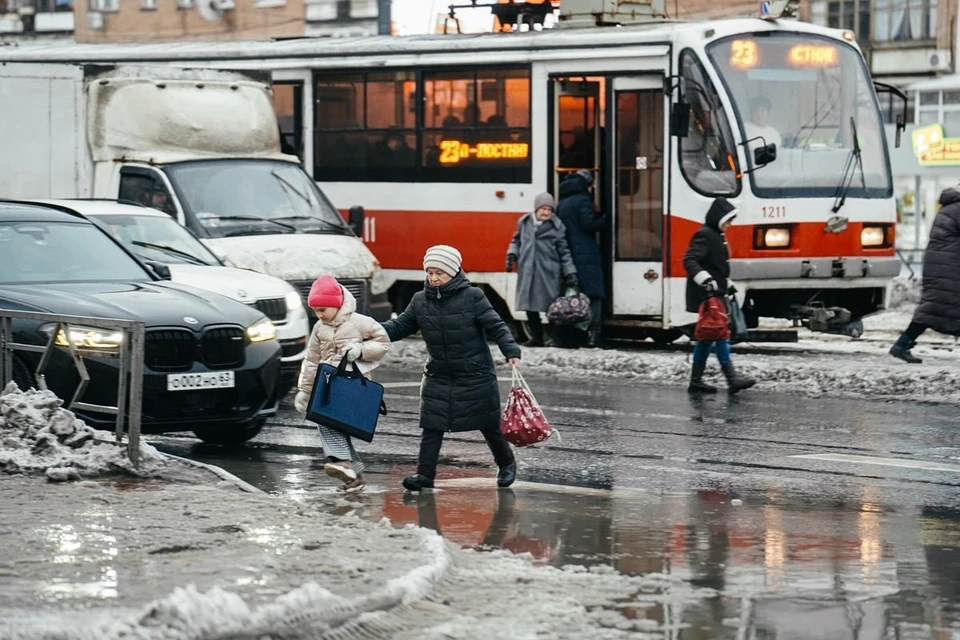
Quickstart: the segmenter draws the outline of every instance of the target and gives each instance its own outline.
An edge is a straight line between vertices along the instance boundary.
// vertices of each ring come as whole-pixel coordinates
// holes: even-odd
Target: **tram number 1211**
[[[776,205],[772,206],[762,206],[762,217],[765,219],[775,219],[786,218],[787,212],[786,207],[781,205]]]

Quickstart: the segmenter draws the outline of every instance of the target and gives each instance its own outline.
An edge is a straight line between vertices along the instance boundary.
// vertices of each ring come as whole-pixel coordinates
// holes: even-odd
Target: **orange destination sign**
[[[913,150],[921,166],[953,165],[960,165],[960,138],[946,138],[942,124],[935,124],[915,129],[912,134]]]
[[[795,46],[790,49],[788,56],[790,63],[795,66],[808,66],[812,67],[821,66],[831,66],[837,64],[837,50],[835,46],[831,45],[805,45],[801,44]]]
[[[440,164],[455,164],[467,159],[491,160],[527,159],[529,153],[529,144],[516,142],[490,143],[479,143],[474,146],[469,145],[468,143],[456,140],[441,140],[440,145],[441,153],[439,159]]]

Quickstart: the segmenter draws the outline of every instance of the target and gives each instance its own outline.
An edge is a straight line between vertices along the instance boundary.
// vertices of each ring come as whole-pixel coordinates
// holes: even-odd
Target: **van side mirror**
[[[147,267],[157,275],[160,279],[168,281],[172,279],[172,276],[168,265],[153,261],[147,261],[146,263]]]
[[[348,223],[356,236],[362,238],[364,225],[365,211],[363,207],[358,205],[355,205],[349,209],[348,218]]]
[[[670,119],[670,129],[673,136],[681,138],[687,137],[689,129],[690,119],[690,104],[681,100],[672,105]]]
[[[775,161],[777,157],[777,150],[775,142],[764,146],[759,147],[754,150],[754,160],[755,166],[760,167],[771,163]]]

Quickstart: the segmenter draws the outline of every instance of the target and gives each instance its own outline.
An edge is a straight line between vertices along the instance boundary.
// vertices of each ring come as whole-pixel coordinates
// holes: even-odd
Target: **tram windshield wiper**
[[[834,203],[831,212],[836,213],[844,206],[848,192],[852,184],[855,170],[859,167],[862,189],[866,189],[865,176],[862,159],[862,151],[859,142],[855,119],[851,117],[850,122],[853,139],[853,146],[845,164],[840,183],[836,190]]]

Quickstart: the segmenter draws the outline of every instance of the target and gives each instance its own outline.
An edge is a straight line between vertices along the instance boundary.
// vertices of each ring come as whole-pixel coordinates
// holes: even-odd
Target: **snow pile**
[[[103,433],[95,431],[62,406],[61,400],[51,392],[34,390],[23,392],[12,381],[0,394],[0,470],[9,473],[44,472],[48,479],[60,481],[120,472],[143,476],[152,474],[165,464],[161,454],[153,447],[141,443],[141,469],[134,468],[123,447],[117,446],[112,439],[106,440]]]
[[[887,308],[892,311],[912,311],[919,302],[922,289],[922,280],[918,277],[900,276],[893,280],[888,301]]]

